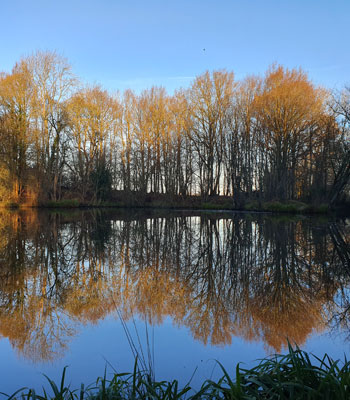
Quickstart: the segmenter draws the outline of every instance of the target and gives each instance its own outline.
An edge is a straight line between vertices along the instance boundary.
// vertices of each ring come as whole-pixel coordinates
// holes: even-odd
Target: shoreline
[[[48,201],[37,204],[33,203],[19,203],[11,202],[0,205],[0,209],[26,209],[30,208],[41,209],[77,209],[96,208],[153,209],[184,210],[205,212],[210,211],[271,213],[286,214],[315,215],[331,215],[338,214],[346,216],[350,216],[350,206],[346,205],[337,206],[330,208],[328,204],[324,203],[316,204],[309,204],[299,201],[294,200],[284,201],[248,201],[236,207],[231,200],[226,197],[218,197],[205,199],[195,196],[185,198],[181,197],[166,197],[152,196],[141,199],[136,196],[129,199],[94,202],[82,201],[75,199],[66,199],[58,201]]]

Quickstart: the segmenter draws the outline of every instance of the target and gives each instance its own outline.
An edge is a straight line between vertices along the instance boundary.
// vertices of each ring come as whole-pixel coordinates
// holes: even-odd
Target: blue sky
[[[249,74],[262,74],[271,63],[276,62],[289,67],[302,67],[314,82],[331,88],[340,87],[350,82],[350,0],[179,0],[173,1],[139,0],[3,0],[0,8],[1,14],[0,34],[2,38],[0,48],[0,70],[10,71],[16,61],[36,50],[55,50],[69,59],[75,73],[85,81],[91,83],[100,83],[106,88],[111,90],[131,88],[137,91],[156,85],[163,85],[171,92],[176,88],[188,86],[193,78],[206,70],[222,69],[233,70],[238,80]]]

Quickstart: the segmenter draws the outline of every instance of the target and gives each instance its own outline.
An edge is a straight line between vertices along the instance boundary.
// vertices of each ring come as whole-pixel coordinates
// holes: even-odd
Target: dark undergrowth
[[[2,394],[7,400],[17,399],[28,400],[45,400],[49,399],[66,400],[81,400],[88,399],[95,400],[114,399],[118,400],[135,399],[159,400],[196,399],[286,399],[350,399],[350,363],[346,359],[342,362],[333,360],[327,355],[320,359],[297,348],[289,347],[289,352],[285,355],[278,355],[263,359],[254,368],[244,369],[238,364],[233,372],[227,370],[219,363],[223,376],[217,381],[208,380],[203,383],[200,389],[196,391],[191,388],[190,384],[180,388],[178,381],[155,381],[152,371],[141,371],[136,360],[133,373],[114,373],[113,378],[107,378],[106,370],[103,377],[98,378],[94,384],[74,389],[66,385],[66,368],[64,368],[61,380],[58,384],[47,377],[47,388],[40,393],[24,388],[20,389],[12,395]]]
[[[82,201],[75,199],[69,199],[58,201],[48,201],[42,203],[36,207],[53,208],[75,208],[98,207],[125,208],[174,209],[209,210],[253,211],[298,214],[326,214],[332,209],[326,204],[307,204],[300,201],[291,200],[283,202],[278,201],[260,202],[255,200],[243,202],[238,205],[233,202],[232,198],[225,196],[219,196],[205,199],[198,196],[191,196],[184,198],[179,196],[146,195],[148,196],[132,197],[126,200],[102,201]],[[26,205],[11,203],[3,206],[7,208],[21,207]],[[349,212],[349,206],[345,209]]]

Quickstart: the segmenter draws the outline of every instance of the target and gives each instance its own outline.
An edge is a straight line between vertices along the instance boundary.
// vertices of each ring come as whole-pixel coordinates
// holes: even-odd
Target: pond
[[[10,393],[24,386],[39,390],[46,383],[43,373],[58,382],[64,366],[68,365],[67,378],[75,389],[82,383],[92,383],[107,370],[107,375],[113,371],[132,372],[136,353],[142,363],[153,369],[157,379],[178,379],[183,385],[191,379],[193,387],[199,387],[203,379],[221,376],[217,360],[233,373],[235,365],[240,362],[249,367],[254,365],[256,359],[286,350],[287,340],[319,356],[326,352],[333,358],[349,357],[350,311],[350,220],[344,219],[241,213],[104,209],[48,211],[31,209],[16,211],[0,211],[0,391]]]

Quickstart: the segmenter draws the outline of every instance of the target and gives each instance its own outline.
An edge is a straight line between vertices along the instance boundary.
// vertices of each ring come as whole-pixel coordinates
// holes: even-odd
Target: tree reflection
[[[280,351],[288,339],[301,345],[313,331],[340,324],[345,329],[350,329],[349,221],[327,222],[313,221],[309,219],[282,219],[274,217],[210,214],[194,216],[179,213],[168,216],[123,213],[95,210],[75,213],[2,212],[0,216],[0,334],[9,339],[13,347],[22,355],[33,360],[51,360],[63,353],[70,340],[82,325],[94,323],[119,310],[126,320],[136,314],[153,324],[159,324],[169,315],[178,326],[187,326],[196,340],[217,345],[229,344],[233,336],[238,335],[248,340],[263,340],[267,347]]]

